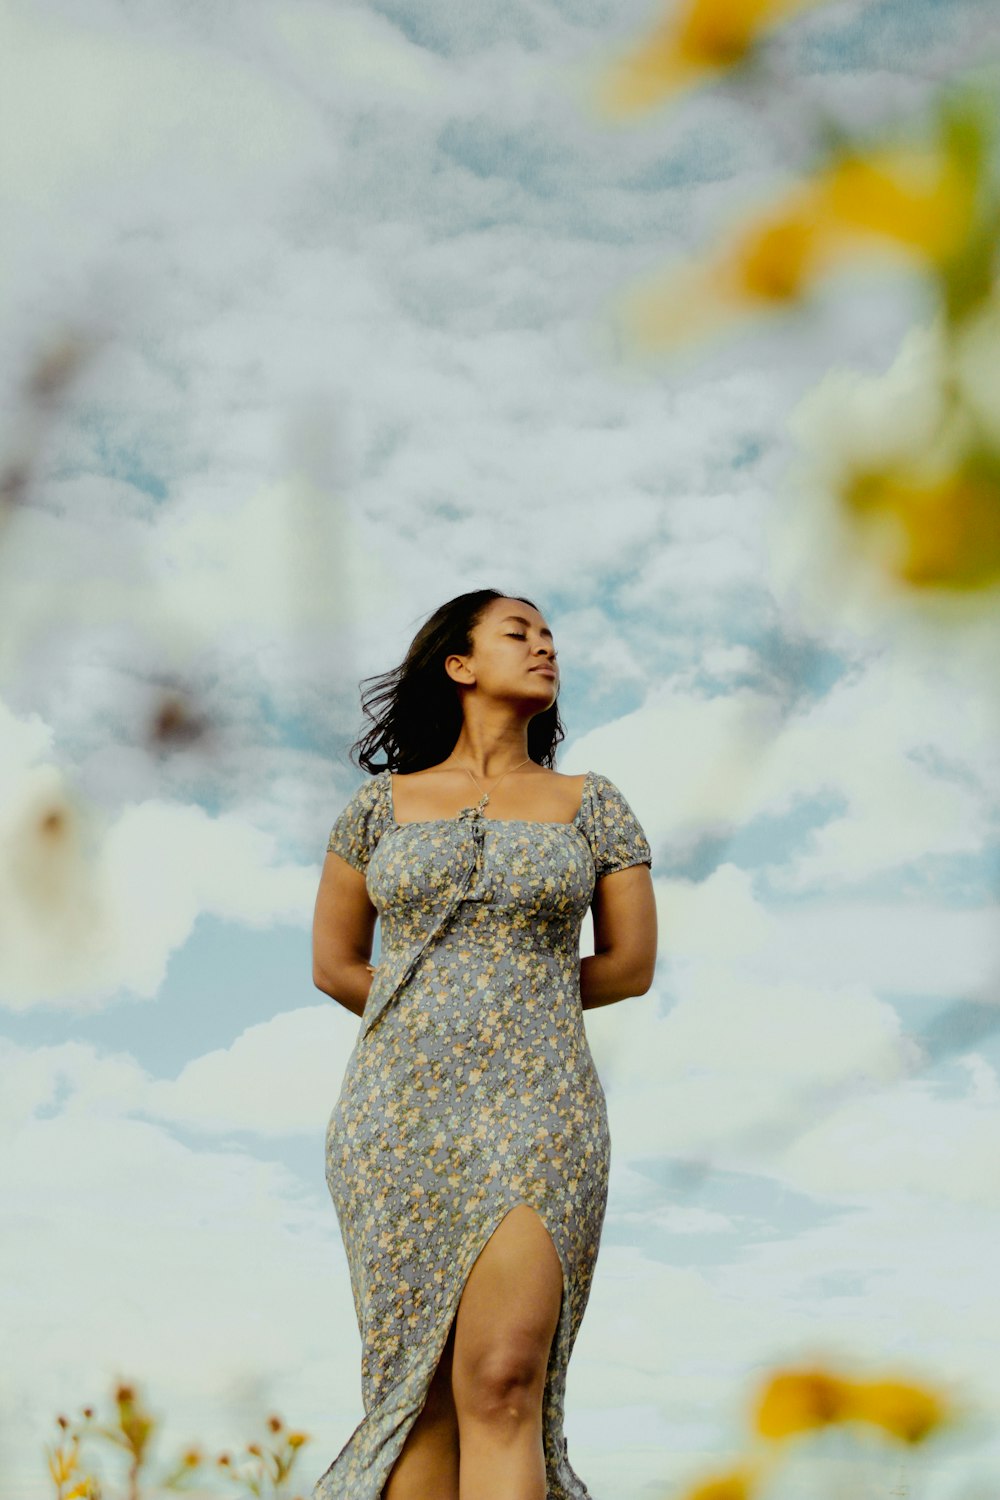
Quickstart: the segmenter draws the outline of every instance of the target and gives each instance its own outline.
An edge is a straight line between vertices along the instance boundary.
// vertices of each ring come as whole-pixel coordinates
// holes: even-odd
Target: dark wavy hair
[[[531,600],[490,589],[481,589],[459,595],[439,607],[418,630],[401,665],[383,674],[362,679],[362,710],[372,726],[351,746],[350,760],[373,774],[386,769],[404,774],[437,765],[452,752],[462,727],[463,715],[458,688],[445,671],[444,662],[448,654],[467,654],[473,650],[472,632],[488,604],[495,599],[514,597],[536,609]],[[528,726],[527,747],[531,759],[544,766],[554,767],[556,746],[566,737],[556,703],[533,717]],[[381,754],[386,758],[381,765],[374,758]]]

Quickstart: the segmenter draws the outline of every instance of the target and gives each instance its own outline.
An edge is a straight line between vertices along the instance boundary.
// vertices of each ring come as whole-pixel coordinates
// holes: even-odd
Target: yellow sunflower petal
[[[755,1481],[755,1472],[749,1466],[741,1466],[733,1470],[716,1475],[698,1484],[682,1496],[682,1500],[749,1500],[752,1495]]]
[[[925,1387],[892,1380],[851,1383],[846,1404],[847,1415],[876,1424],[904,1442],[916,1445],[946,1421],[947,1405],[939,1395]]]
[[[608,115],[619,116],[636,113],[658,103],[683,88],[738,65],[748,57],[763,32],[802,9],[818,4],[824,0],[689,0],[686,6],[663,21],[641,45],[614,64],[600,85],[598,101]]]
[[[1000,483],[994,475],[966,467],[941,476],[901,467],[855,472],[840,497],[849,513],[866,527],[881,565],[905,583],[920,587],[981,588],[1000,581]],[[877,1388],[887,1408],[895,1401],[905,1403],[906,1391],[919,1389],[884,1382]],[[875,1392],[875,1386],[856,1388]]]
[[[756,1430],[762,1437],[780,1440],[797,1433],[822,1427],[841,1419],[846,1394],[845,1383],[838,1377],[824,1370],[812,1370],[778,1372],[768,1381],[758,1401],[754,1422]]]
[[[846,229],[884,236],[925,254],[930,259],[938,262],[953,254],[968,236],[973,221],[977,192],[977,182],[965,165],[936,151],[885,150],[866,155],[845,153],[836,159],[822,176],[821,186],[832,220]]]

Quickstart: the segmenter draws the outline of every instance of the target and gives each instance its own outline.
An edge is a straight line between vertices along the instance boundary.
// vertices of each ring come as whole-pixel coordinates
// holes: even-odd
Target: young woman
[[[605,1097],[587,1044],[582,1011],[646,993],[654,975],[656,928],[649,843],[621,792],[599,771],[567,777],[552,767],[563,732],[556,707],[560,678],[552,634],[538,608],[524,599],[481,589],[449,601],[423,624],[400,667],[378,678],[362,704],[372,725],[352,753],[372,777],[353,795],[333,827],[315,908],[314,983],[362,1020],[326,1136],[326,1175],[346,1248],[361,1339],[364,1419],[314,1488],[314,1500],[583,1500],[590,1494],[570,1465],[562,1421],[567,1366],[589,1296],[607,1200],[610,1145]],[[580,959],[579,930],[592,907],[596,952]],[[376,919],[382,923],[379,964],[370,964]]]

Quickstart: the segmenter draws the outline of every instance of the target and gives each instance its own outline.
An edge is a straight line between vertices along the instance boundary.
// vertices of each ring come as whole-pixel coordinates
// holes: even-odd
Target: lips
[[[528,670],[541,673],[553,679],[557,676],[556,669],[547,665],[540,665]]]

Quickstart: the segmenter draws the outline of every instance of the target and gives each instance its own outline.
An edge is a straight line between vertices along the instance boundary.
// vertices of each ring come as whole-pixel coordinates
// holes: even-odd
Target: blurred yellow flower
[[[702,1482],[686,1492],[681,1500],[750,1500],[756,1480],[756,1471],[751,1465],[746,1464]]]
[[[881,243],[939,269],[957,257],[975,231],[980,191],[980,161],[960,137],[949,137],[940,148],[882,147],[866,152],[838,147],[814,173],[735,228],[727,241],[701,261],[668,269],[623,294],[621,311],[625,334],[638,348],[655,349],[706,333],[715,325],[742,314],[797,304],[821,276]]]
[[[912,1444],[918,1443],[943,1424],[948,1415],[948,1407],[942,1398],[925,1387],[894,1381],[846,1382],[844,1418],[861,1420],[878,1425],[902,1441]]]
[[[777,1372],[769,1379],[758,1400],[754,1420],[756,1431],[767,1439],[783,1439],[797,1433],[822,1427],[841,1419],[847,1394],[845,1383],[830,1372],[815,1370]]]
[[[837,1376],[827,1370],[779,1371],[768,1381],[759,1398],[755,1415],[756,1432],[768,1439],[783,1439],[798,1433],[848,1421],[864,1421],[878,1425],[897,1438],[912,1444],[920,1441],[944,1422],[949,1410],[942,1398],[926,1387],[894,1380],[855,1381]]]
[[[817,274],[845,255],[845,248],[822,219],[822,196],[816,184],[800,184],[781,201],[739,227],[728,244],[699,262],[670,268],[625,291],[620,300],[620,318],[626,338],[637,348],[656,349],[704,335],[716,325],[731,322],[735,316],[797,303]]]
[[[854,471],[840,497],[848,514],[862,527],[881,566],[902,581],[913,586],[944,586],[954,589],[977,589],[1000,582],[1000,472],[970,461],[941,474],[904,463]]]
[[[732,257],[721,262],[719,287],[738,296],[764,301],[782,302],[798,296],[811,269],[817,253],[817,224],[806,199],[801,205],[792,206],[785,212],[751,227],[739,238]]]
[[[822,0],[690,0],[670,14],[639,47],[623,56],[597,83],[595,103],[598,112],[612,118],[634,114],[662,101],[668,96],[741,63],[751,53],[762,33],[797,12]]]
[[[938,263],[952,256],[969,236],[976,208],[979,186],[977,164],[954,149],[881,148],[868,154],[846,150],[837,153],[819,178],[818,187],[830,225],[844,231],[876,235],[899,243]]]

